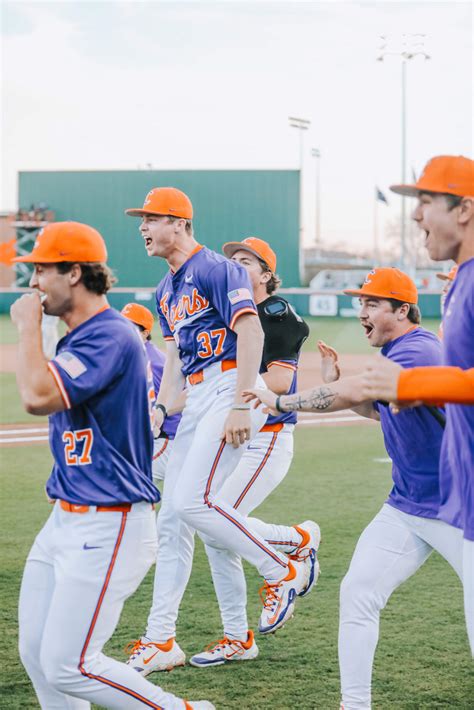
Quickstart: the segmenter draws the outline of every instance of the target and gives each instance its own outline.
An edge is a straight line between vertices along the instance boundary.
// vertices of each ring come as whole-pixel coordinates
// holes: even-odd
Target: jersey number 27
[[[70,466],[84,465],[88,465],[92,463],[91,455],[91,450],[93,442],[93,432],[91,428],[72,431],[64,431],[62,439],[65,444],[64,448],[66,464]]]

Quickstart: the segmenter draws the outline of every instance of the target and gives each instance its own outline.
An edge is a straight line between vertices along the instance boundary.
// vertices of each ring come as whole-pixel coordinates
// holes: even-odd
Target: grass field
[[[304,346],[304,350],[314,350],[315,339],[321,339],[334,347],[341,353],[362,354],[373,351],[368,344],[357,319],[351,318],[346,319],[325,317],[324,318],[304,317],[310,326],[311,334]],[[16,330],[8,315],[0,315],[0,344],[12,344],[17,342]],[[437,333],[440,321],[436,319],[425,319],[422,326]],[[153,334],[154,341],[159,345],[163,343],[159,327],[156,323]]]
[[[273,637],[258,639],[260,654],[256,661],[213,669],[195,669],[188,666],[168,674],[152,674],[151,680],[184,697],[211,699],[220,710],[238,707],[244,710],[337,710],[339,699],[337,652],[338,589],[360,531],[378,510],[390,487],[390,465],[375,460],[386,456],[378,426],[359,426],[296,430],[296,457],[286,480],[258,511],[261,518],[278,522],[298,523],[310,517],[319,520],[324,535],[320,554],[322,573],[319,585],[309,597],[298,604],[295,618]],[[373,695],[374,709],[412,710],[442,708],[473,710],[474,689],[463,617],[461,587],[452,569],[434,553],[422,569],[394,594],[382,616],[381,637],[375,664]],[[52,461],[46,445],[2,449],[2,510],[1,583],[2,631],[0,707],[10,710],[31,710],[38,707],[34,693],[17,655],[17,600],[22,570],[29,547],[50,510],[42,488]],[[217,609],[203,548],[198,541],[192,577],[183,602],[178,629],[178,640],[189,656],[221,635]],[[117,630],[106,650],[115,658],[126,659],[122,650],[126,643],[143,632],[151,596],[151,574],[139,590],[127,603]],[[253,569],[248,568],[249,618],[254,629],[257,624],[260,606],[257,592],[260,581]]]

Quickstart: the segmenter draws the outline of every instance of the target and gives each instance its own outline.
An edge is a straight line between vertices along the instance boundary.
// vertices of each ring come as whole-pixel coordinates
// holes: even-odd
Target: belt
[[[192,385],[196,385],[204,381],[204,377],[205,369],[192,373],[188,377],[188,382]],[[236,360],[222,360],[219,364],[222,372],[237,368],[237,364]]]
[[[278,432],[282,430],[284,426],[283,422],[278,422],[280,423],[277,423],[265,425],[260,429],[260,432]]]
[[[60,500],[60,506],[64,511],[74,513],[80,513],[78,514],[86,513],[90,510],[91,506],[85,505],[80,505],[72,504],[63,500]],[[120,504],[122,505],[108,506],[93,506],[97,512],[128,512],[132,509],[132,504]]]

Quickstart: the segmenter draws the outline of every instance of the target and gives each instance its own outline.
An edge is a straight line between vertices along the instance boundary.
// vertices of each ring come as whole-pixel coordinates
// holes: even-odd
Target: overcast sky
[[[133,169],[150,164],[157,169],[297,168],[299,164],[298,133],[288,126],[288,115],[300,116],[312,121],[305,138],[306,242],[314,235],[315,164],[310,148],[321,150],[322,238],[327,243],[344,242],[355,247],[372,243],[374,184],[386,192],[391,204],[379,212],[392,219],[399,213],[400,197],[388,195],[388,185],[401,179],[401,61],[392,55],[383,62],[376,61],[379,34],[392,34],[391,46],[400,49],[400,33],[425,33],[429,62],[419,57],[408,62],[407,109],[408,178],[412,167],[419,173],[427,158],[442,153],[473,155],[472,70],[472,3],[463,2],[337,2],[180,2],[68,2],[2,1],[2,184],[0,209],[16,209],[18,170]]]

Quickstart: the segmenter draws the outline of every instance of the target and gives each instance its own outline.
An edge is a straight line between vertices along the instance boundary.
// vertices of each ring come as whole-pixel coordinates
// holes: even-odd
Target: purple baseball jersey
[[[156,295],[157,309],[164,338],[175,340],[183,367],[182,371],[185,376],[204,369],[214,362],[236,359],[236,349],[237,337],[232,328],[241,314],[248,313],[257,314],[248,276],[244,268],[207,248],[199,246],[176,272],[169,271],[157,287]]]
[[[138,333],[128,320],[114,310],[107,308],[81,324],[59,341],[55,358],[48,364],[60,391],[67,410],[50,415],[50,444],[54,459],[54,466],[46,488],[49,497],[80,505],[100,505],[107,506],[144,501],[155,502],[159,501],[159,493],[153,484],[151,468],[153,443],[150,414],[152,389],[151,372],[143,344]]]
[[[385,446],[392,461],[392,469],[393,487],[386,502],[405,513],[430,518],[437,518],[439,511],[439,462],[443,432],[442,426],[425,407],[403,410],[398,414],[393,414],[389,408],[377,402],[373,404],[379,413]],[[381,350],[382,354],[405,368],[440,365],[442,357],[440,341],[435,335],[420,327],[416,327],[407,333],[383,346]]]
[[[151,341],[145,341],[145,349],[151,365],[155,398],[154,402],[159,391],[161,383],[165,361],[165,354],[157,348]],[[174,439],[178,425],[181,419],[181,414],[176,414],[165,418],[161,431],[170,439]]]
[[[474,406],[470,405],[446,404],[447,420],[440,461],[440,490],[441,498],[440,519],[464,530],[464,537],[474,542]],[[460,266],[453,284],[446,298],[443,322],[443,364],[464,369],[474,368],[474,257]]]

